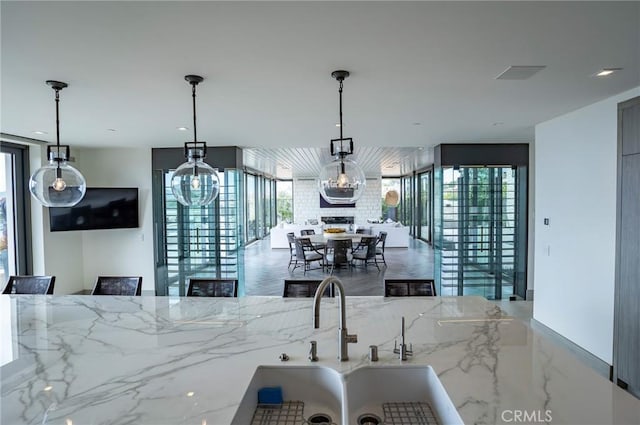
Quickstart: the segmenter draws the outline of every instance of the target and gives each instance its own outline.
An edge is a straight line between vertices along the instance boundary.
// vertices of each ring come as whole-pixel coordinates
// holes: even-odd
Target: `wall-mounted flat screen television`
[[[72,207],[56,208],[49,208],[50,226],[50,231],[66,231],[125,228],[139,228],[138,188],[87,188],[84,198],[76,205]]]

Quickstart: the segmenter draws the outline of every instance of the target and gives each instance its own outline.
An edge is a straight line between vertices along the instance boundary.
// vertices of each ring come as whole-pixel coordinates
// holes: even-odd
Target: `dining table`
[[[304,236],[309,238],[310,242],[316,246],[322,246],[326,245],[327,241],[331,239],[338,240],[351,239],[354,245],[355,246],[360,243],[362,237],[371,235],[358,234],[348,233],[338,233],[332,234],[322,233],[324,234],[319,234]]]

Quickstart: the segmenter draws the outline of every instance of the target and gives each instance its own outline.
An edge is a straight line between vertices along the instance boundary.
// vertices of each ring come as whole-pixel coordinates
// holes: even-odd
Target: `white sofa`
[[[270,244],[271,248],[288,248],[289,246],[286,234],[292,232],[298,237],[301,236],[300,230],[313,229],[316,234],[323,234],[323,226],[319,224],[315,225],[287,224],[283,224],[275,227],[270,230]]]
[[[409,227],[403,226],[397,227],[396,223],[368,224],[358,225],[357,224],[356,229],[363,228],[367,229],[372,235],[377,236],[382,231],[387,231],[386,248],[408,248],[410,239],[409,232]]]

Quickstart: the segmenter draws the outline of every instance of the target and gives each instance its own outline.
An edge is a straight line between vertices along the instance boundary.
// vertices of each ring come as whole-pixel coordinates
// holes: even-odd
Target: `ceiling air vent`
[[[547,67],[545,66],[510,66],[506,70],[496,77],[496,79],[501,80],[524,80],[528,79],[541,70]]]

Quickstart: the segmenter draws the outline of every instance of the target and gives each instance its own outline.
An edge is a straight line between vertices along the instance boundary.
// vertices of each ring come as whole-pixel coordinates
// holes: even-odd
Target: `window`
[[[401,183],[401,198],[399,220],[404,226],[409,226],[411,235],[415,235],[414,228],[414,214],[415,210],[414,203],[415,195],[416,191],[414,189],[413,175],[403,176]]]
[[[256,207],[256,176],[251,174],[246,174],[246,213],[247,243],[257,239]]]
[[[293,180],[278,180],[276,183],[276,189],[277,193],[276,197],[277,201],[277,218],[278,222],[285,222],[289,223],[293,222]]]
[[[26,146],[18,145],[2,142],[0,146],[0,287],[4,287],[10,275],[31,273],[30,255],[27,242],[28,241],[29,221],[27,215],[29,199],[25,183],[27,182],[29,177],[27,164],[28,150]]]

